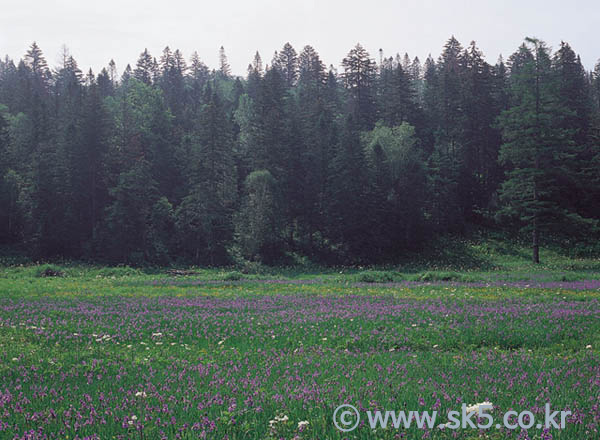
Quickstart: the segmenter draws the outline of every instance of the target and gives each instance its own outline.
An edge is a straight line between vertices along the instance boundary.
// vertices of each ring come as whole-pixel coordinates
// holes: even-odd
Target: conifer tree
[[[356,122],[355,123],[351,114],[346,120],[340,139],[330,166],[328,189],[328,204],[327,208],[328,226],[328,235],[336,242],[341,244],[346,250],[346,257],[357,259],[369,254],[371,243],[368,229],[369,223],[369,218],[366,214],[369,191],[367,170],[364,166],[365,160],[364,150],[361,144]]]
[[[340,72],[326,65],[312,45],[297,53],[288,42],[266,66],[257,51],[245,78],[233,76],[222,47],[216,70],[210,70],[194,51],[188,65],[179,50],[166,47],[158,61],[144,49],[133,70],[127,63],[120,79],[113,59],[96,77],[90,69],[85,75],[65,47],[57,66],[50,68],[36,42],[20,60],[0,59],[0,246],[18,246],[34,257],[88,258],[140,264],[227,264],[245,259],[279,263],[287,252],[335,263],[390,261],[433,235],[486,226],[494,216],[507,227],[531,232],[536,249],[546,234],[592,239],[600,212],[600,67],[586,73],[576,52],[563,42],[554,55],[538,40],[527,40],[515,53],[491,66],[473,42],[465,50],[453,36],[447,41],[437,62],[430,55],[424,63],[406,55],[385,56],[382,49],[377,64],[359,44],[344,58]]]
[[[491,66],[484,60],[483,54],[477,47],[474,41],[470,45],[463,54],[464,64],[464,76],[462,80],[462,101],[461,105],[464,116],[461,131],[462,154],[461,161],[461,174],[459,178],[459,195],[464,215],[473,221],[476,216],[487,210],[502,176],[498,164],[498,155],[501,139],[499,132],[495,127],[495,123],[499,110],[494,99],[494,85]]]
[[[600,113],[600,59],[596,64],[594,70],[592,74],[592,79],[593,93],[596,111]]]
[[[543,41],[528,38],[517,54],[512,57],[514,69],[511,76],[511,107],[502,113],[500,120],[504,142],[500,152],[500,159],[509,169],[507,179],[502,185],[501,196],[505,204],[500,214],[517,218],[524,230],[532,234],[533,263],[538,263],[541,232],[551,230],[568,221],[582,224],[583,220],[559,196],[560,182],[573,176],[574,141],[575,129],[564,128],[563,121],[572,114],[559,100],[559,84],[552,70],[551,56],[547,47]]]
[[[296,82],[298,75],[298,57],[296,52],[289,42],[284,45],[284,46],[280,52],[278,53],[277,60],[283,76],[287,87],[290,88],[294,86]]]
[[[581,63],[580,59],[568,43],[561,42],[561,46],[555,54],[553,58],[553,68],[558,76],[558,82],[559,94],[558,98],[561,102],[572,114],[564,117],[563,126],[576,130],[574,137],[574,142],[579,146],[583,146],[587,143],[591,120],[592,107],[591,94],[589,88],[589,84],[586,72]]]
[[[373,86],[375,78],[376,68],[375,62],[371,58],[368,52],[358,43],[341,62],[345,72],[343,73],[344,84],[350,95],[350,111],[354,116],[355,121],[361,129],[370,129],[375,121],[375,107]]]
[[[176,213],[180,237],[180,244],[188,255],[192,254],[197,263],[201,261],[212,265],[226,263],[228,258],[226,248],[232,238],[233,228],[233,212],[237,199],[236,179],[233,152],[233,141],[228,119],[215,89],[209,85],[205,89],[204,105],[201,110],[192,140],[192,149],[189,153],[188,185],[190,189]],[[191,231],[192,226],[202,227],[200,231]],[[190,236],[196,237],[196,242],[190,242]]]
[[[36,42],[33,42],[25,56],[25,60],[34,78],[36,86],[42,89],[46,89],[49,85],[51,74],[44,56]]]
[[[156,68],[155,61],[146,48],[140,55],[137,61],[136,66],[133,72],[133,76],[138,80],[148,85],[152,84],[156,74]]]
[[[231,75],[231,69],[223,46],[221,46],[219,52],[219,71],[222,76],[226,78],[230,77]]]

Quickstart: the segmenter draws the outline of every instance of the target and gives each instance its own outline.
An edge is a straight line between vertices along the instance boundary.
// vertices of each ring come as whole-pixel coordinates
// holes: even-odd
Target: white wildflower
[[[269,421],[270,428],[274,428],[274,426],[278,423],[284,423],[288,421],[289,419],[290,418],[286,415],[282,415],[284,416],[275,416],[274,419]]]
[[[466,407],[466,413],[477,412],[478,414],[480,406],[493,406],[491,402],[485,401],[485,402],[473,404]]]

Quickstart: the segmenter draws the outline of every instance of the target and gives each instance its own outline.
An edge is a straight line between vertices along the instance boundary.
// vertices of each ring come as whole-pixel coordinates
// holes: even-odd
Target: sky
[[[141,51],[146,48],[158,59],[165,46],[181,50],[188,60],[194,49],[210,68],[217,68],[219,47],[224,46],[234,74],[244,75],[257,49],[265,63],[270,63],[274,52],[289,41],[299,53],[304,45],[310,44],[317,50],[326,64],[339,68],[342,58],[359,41],[378,61],[380,47],[385,56],[408,53],[411,57],[418,56],[423,62],[430,52],[437,59],[446,40],[453,34],[465,47],[474,39],[489,63],[495,63],[500,53],[506,58],[516,50],[526,36],[533,36],[544,40],[555,50],[562,40],[567,41],[581,57],[585,67],[590,71],[600,57],[600,3],[596,0],[528,0],[469,1],[465,0],[372,0],[368,1],[340,0],[246,0],[140,1],[118,0],[84,1],[80,0],[30,1],[0,0],[0,55],[20,59],[34,40],[39,44],[51,66],[58,66],[64,44],[84,71],[91,67],[96,73],[113,58],[120,73],[129,62],[133,67]]]

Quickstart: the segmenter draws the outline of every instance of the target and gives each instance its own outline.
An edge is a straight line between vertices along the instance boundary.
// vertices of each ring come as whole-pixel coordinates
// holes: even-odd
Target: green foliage
[[[198,121],[192,134],[184,138],[185,147],[188,157],[184,167],[187,180],[187,191],[175,213],[179,248],[196,264],[224,264],[228,262],[227,247],[233,237],[233,218],[234,208],[237,202],[237,178],[234,160],[233,142],[229,121],[220,98],[211,86],[207,85],[205,89],[204,104],[199,110]]]
[[[139,264],[143,261],[144,257],[149,251],[151,244],[148,235],[153,208],[157,200],[157,194],[156,185],[152,178],[148,161],[140,160],[135,162],[131,168],[121,173],[117,185],[111,189],[110,193],[114,201],[108,209],[108,223],[107,240],[110,246],[111,256],[118,261],[128,261]]]
[[[166,47],[158,58],[145,49],[134,65],[125,65],[120,79],[113,60],[97,74],[82,71],[66,48],[60,64],[51,70],[38,44],[32,44],[22,60],[0,59],[0,245],[35,260],[71,259],[137,265],[234,266],[246,272],[265,271],[264,264],[290,264],[308,268],[314,264],[407,264],[408,259],[446,261],[462,269],[484,265],[478,254],[460,243],[470,228],[493,228],[496,220],[509,230],[537,230],[545,241],[556,240],[577,256],[597,253],[600,186],[600,66],[589,76],[575,51],[565,42],[553,55],[542,42],[530,40],[505,62],[490,65],[474,42],[464,48],[454,36],[447,41],[437,62],[431,55],[422,66],[419,58],[380,56],[379,63],[358,43],[342,61],[342,69],[328,68],[312,45],[298,51],[287,42],[268,63],[257,51],[245,78],[234,76],[222,47],[217,71],[209,69],[195,52],[188,62],[179,50]],[[445,234],[460,242],[442,250],[438,245]]]
[[[374,214],[373,222],[376,229],[375,237],[387,237],[379,246],[387,252],[393,252],[389,245],[409,248],[418,242],[423,229],[424,217],[424,203],[426,191],[426,170],[415,134],[415,128],[404,121],[400,126],[390,127],[378,123],[372,131],[363,133],[361,137],[367,160],[370,166],[371,203]]]
[[[232,271],[225,273],[223,276],[223,280],[228,281],[238,281],[243,279],[244,275],[241,273],[237,271]]]
[[[512,106],[501,114],[499,121],[503,131],[504,143],[501,148],[499,160],[508,168],[508,179],[502,183],[500,194],[505,204],[498,214],[517,219],[524,230],[533,232],[533,259],[538,262],[537,252],[540,231],[568,227],[578,228],[593,226],[595,222],[586,220],[578,214],[569,200],[560,196],[566,182],[575,181],[578,169],[575,130],[572,125],[564,126],[564,121],[572,114],[558,94],[560,90],[558,78],[553,70],[549,51],[543,42],[536,40],[527,40],[532,47],[523,46],[520,50],[518,68],[511,78]]]
[[[258,170],[249,174],[244,182],[245,191],[241,210],[236,222],[236,230],[237,240],[244,256],[250,260],[258,259],[267,263],[274,263],[281,255],[282,229],[280,219],[277,214],[280,201],[276,181],[268,170]]]
[[[466,281],[465,277],[459,273],[451,272],[434,272],[428,271],[419,275],[418,279],[421,281]]]
[[[36,276],[41,278],[50,277],[61,277],[65,276],[63,269],[59,266],[54,265],[50,264],[46,264],[40,266],[36,268]]]
[[[322,283],[263,283],[251,280],[233,284],[222,270],[197,270],[197,274],[176,278],[125,269],[62,267],[70,276],[51,278],[37,278],[32,267],[0,270],[0,319],[10,324],[0,327],[0,344],[3,348],[0,383],[3,394],[21,397],[17,407],[6,401],[2,423],[19,436],[29,432],[60,433],[61,439],[87,436],[171,439],[196,436],[197,413],[187,406],[200,404],[212,438],[293,438],[316,439],[341,437],[330,418],[340,399],[357,405],[356,396],[366,395],[384,407],[396,408],[399,400],[409,408],[437,408],[439,416],[458,409],[456,402],[493,401],[493,418],[499,421],[507,410],[533,410],[542,392],[556,410],[577,407],[584,421],[594,416],[595,407],[584,403],[596,399],[600,338],[600,322],[597,318],[598,291],[555,288],[478,287],[428,284],[402,288],[373,285],[357,287],[335,281]],[[74,414],[73,407],[81,401],[110,410],[113,417],[93,418],[83,426],[63,422]],[[569,418],[565,429],[551,431],[566,440],[588,438],[586,425]],[[366,439],[394,439],[398,432],[394,429],[374,431],[361,426],[353,435]],[[434,438],[481,438],[480,430],[448,431],[436,430]],[[179,427],[162,431],[157,420],[167,409]],[[424,432],[415,426],[402,432],[409,438],[420,437]],[[226,401],[207,401],[206,395],[227,395]],[[506,431],[490,431],[489,438],[506,438]],[[220,279],[220,283],[208,283],[197,289],[199,280]],[[135,420],[145,422],[131,429],[124,420]],[[22,417],[33,413],[53,414],[57,417]],[[260,411],[248,410],[250,396]],[[310,422],[300,432],[298,421]],[[515,399],[515,380],[520,385]],[[52,393],[38,392],[47,387]]]

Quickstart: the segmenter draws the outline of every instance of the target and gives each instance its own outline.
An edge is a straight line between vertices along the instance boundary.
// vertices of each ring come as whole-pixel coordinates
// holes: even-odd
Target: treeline
[[[434,235],[464,231],[467,226],[499,223],[531,232],[535,260],[541,233],[557,233],[573,237],[594,237],[600,208],[600,63],[589,73],[567,42],[554,53],[541,41],[528,39],[506,60],[490,65],[473,42],[466,48],[451,37],[438,60],[379,55],[378,62],[359,44],[343,59],[340,70],[325,65],[314,48],[306,46],[299,53],[288,43],[265,66],[257,52],[244,79],[232,75],[222,47],[219,68],[211,71],[194,52],[188,63],[180,51],[166,48],[158,59],[145,50],[133,68],[128,65],[119,77],[114,61],[98,73],[83,73],[65,48],[60,67],[51,70],[35,42],[20,61],[0,60],[0,244],[24,248],[34,258],[62,257],[110,262],[168,264],[173,262],[216,265],[251,259],[273,264],[294,253],[323,262],[378,262],[417,247]]]

